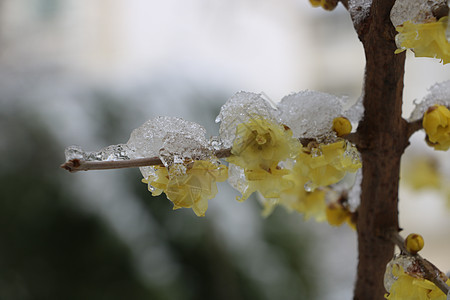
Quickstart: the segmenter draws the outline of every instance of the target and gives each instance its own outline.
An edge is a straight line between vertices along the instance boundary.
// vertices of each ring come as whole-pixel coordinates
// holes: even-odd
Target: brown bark
[[[356,29],[365,49],[366,62],[364,96],[364,104],[365,110],[364,117],[358,128],[358,145],[362,156],[363,166],[363,175],[361,201],[358,213],[359,217],[357,225],[359,258],[354,298],[359,300],[382,299],[385,292],[383,280],[386,265],[393,255],[394,249],[394,244],[382,235],[387,231],[398,228],[398,187],[401,155],[408,144],[408,127],[406,121],[401,117],[403,82],[405,54],[394,54],[396,47],[394,39],[395,30],[390,21],[389,14],[394,1],[373,1],[370,17],[361,24]]]

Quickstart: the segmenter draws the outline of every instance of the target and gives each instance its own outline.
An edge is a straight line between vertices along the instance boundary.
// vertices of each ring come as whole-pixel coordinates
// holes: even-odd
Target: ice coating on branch
[[[117,145],[111,145],[104,148],[98,151],[84,151],[81,147],[77,146],[70,146],[65,149],[65,157],[67,161],[74,159],[78,159],[86,161],[109,161],[128,160],[131,158],[128,156],[129,152],[129,147],[125,144],[119,144]]]
[[[180,118],[170,117],[158,117],[144,123],[143,125],[133,131],[127,144],[129,148],[129,157],[133,159],[137,158],[160,157],[165,164],[173,163],[173,160],[181,160],[185,158],[190,158],[196,156],[200,156],[201,149],[209,150],[208,143],[205,137],[206,131],[203,127],[198,124],[184,120]],[[140,169],[142,174],[145,178],[154,173],[153,167],[141,167]],[[168,156],[171,154],[175,155],[171,162]]]
[[[285,96],[278,105],[280,122],[290,127],[295,138],[315,138],[325,136],[331,134],[332,130],[333,119],[342,115],[344,99],[336,96],[320,92],[307,90]]]
[[[367,17],[369,16],[370,10],[372,4],[372,0],[349,0],[348,3],[349,7],[349,11],[351,15],[352,19],[355,24],[359,24],[362,21]]]
[[[387,291],[390,291],[392,284],[395,283],[398,278],[392,274],[392,270],[394,265],[398,265],[402,267],[405,272],[412,268],[415,261],[415,259],[414,258],[406,255],[397,255],[388,263],[386,267],[386,271],[384,277],[384,286]]]
[[[231,147],[236,136],[236,128],[238,124],[245,123],[256,116],[258,118],[263,118],[267,120],[276,121],[276,110],[259,94],[241,91],[232,96],[222,107],[218,116],[215,121],[221,123],[220,126],[219,133],[224,147]]]
[[[209,148],[206,139],[193,139],[192,136],[187,136],[183,133],[173,132],[169,132],[163,139],[163,143],[162,147],[159,152],[159,155],[165,166],[168,167],[176,163],[183,163],[186,159],[191,160],[205,160],[213,155],[211,148]]]
[[[394,5],[391,11],[390,17],[391,17],[392,24],[396,27],[402,24],[406,21],[410,21],[414,23],[424,23],[428,19],[433,18],[432,5],[439,1],[419,0],[397,0]]]
[[[409,121],[411,122],[422,119],[423,115],[428,109],[430,107],[436,104],[443,105],[450,108],[450,80],[443,82],[434,84],[429,90],[429,93],[419,102],[416,101],[418,100],[414,100],[415,108],[411,114]]]

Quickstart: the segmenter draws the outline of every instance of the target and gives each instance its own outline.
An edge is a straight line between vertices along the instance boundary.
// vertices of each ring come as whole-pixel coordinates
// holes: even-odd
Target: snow
[[[256,116],[264,118],[268,120],[276,121],[276,117],[277,111],[271,106],[269,102],[264,99],[261,94],[246,92],[241,91],[232,96],[222,107],[218,116],[216,119],[216,123],[221,123],[220,126],[219,133],[224,147],[231,147],[236,135],[236,125],[247,122],[252,118]]]
[[[361,23],[364,19],[368,17],[370,13],[370,9],[372,4],[372,0],[349,0],[348,5],[349,3],[349,11],[351,15],[353,21],[355,25]]]
[[[432,9],[432,5],[436,1],[420,0],[397,0],[394,5],[391,11],[391,20],[394,26],[396,27],[402,24],[406,21],[410,21],[414,23],[424,23],[426,19],[433,18]]]
[[[410,116],[409,121],[411,122],[419,120],[423,117],[423,115],[428,109],[430,107],[436,104],[443,105],[450,108],[450,80],[443,82],[434,84],[429,90],[429,93],[419,102],[416,100],[414,100],[415,107]]]
[[[314,138],[328,135],[332,133],[332,126],[334,118],[342,116],[343,104],[346,102],[344,98],[320,92],[307,90],[285,96],[278,105],[280,122],[290,127],[293,132],[293,136],[299,138]]]

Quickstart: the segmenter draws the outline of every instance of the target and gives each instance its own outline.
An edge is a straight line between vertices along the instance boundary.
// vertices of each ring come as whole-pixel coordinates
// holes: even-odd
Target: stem
[[[159,157],[153,157],[149,158],[143,158],[126,160],[114,161],[86,161],[78,159],[73,159],[66,162],[60,166],[60,167],[69,171],[70,172],[84,171],[93,170],[105,170],[109,169],[130,168],[149,166],[156,165],[163,165],[163,163]],[[218,150],[214,153],[217,158],[222,158],[227,157],[231,155],[231,149],[227,148]]]
[[[396,45],[394,40],[395,30],[390,20],[390,10],[394,2],[393,0],[374,0],[371,9],[370,16],[355,28],[364,47],[366,59],[364,94],[363,102],[365,110],[364,116],[358,127],[358,145],[362,156],[363,172],[361,202],[358,212],[359,217],[357,223],[359,260],[354,295],[354,299],[365,300],[384,298],[384,288],[383,279],[386,265],[394,255],[394,244],[389,240],[383,239],[383,233],[392,228],[398,228],[398,190],[401,156],[408,144],[407,123],[401,116],[404,66],[405,57],[404,53],[395,55]]]
[[[422,125],[422,119],[409,123],[408,124],[408,133],[407,131],[408,136],[410,136],[417,131],[423,128]]]
[[[418,261],[426,275],[425,274],[425,279],[426,279],[432,282],[446,295],[450,293],[450,288],[445,282],[442,277],[447,279],[443,272],[438,269],[438,268],[428,261],[420,256],[419,254],[411,254],[407,249],[405,245],[405,241],[396,230],[390,233],[390,238],[400,249],[403,253],[408,255],[414,258]]]

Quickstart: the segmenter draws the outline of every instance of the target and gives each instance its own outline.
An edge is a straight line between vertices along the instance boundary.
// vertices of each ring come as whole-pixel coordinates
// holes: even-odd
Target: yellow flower
[[[435,105],[430,107],[424,115],[422,125],[426,132],[427,136],[431,146],[432,146],[437,150],[441,150],[445,151],[449,149],[450,145],[450,112],[446,106],[440,105]]]
[[[401,25],[396,27],[396,29],[399,33],[396,37],[397,44],[402,48],[396,50],[395,53],[399,53],[407,49],[412,49],[414,52],[416,57],[428,57],[441,59],[441,61],[445,64],[450,62],[450,44],[446,37],[446,32],[448,21],[448,17],[442,17],[437,21],[419,24],[415,24],[410,21],[406,21]]]
[[[332,203],[326,207],[326,217],[329,224],[333,226],[339,226],[343,224],[345,222],[352,228],[356,230],[356,226],[354,218],[353,220],[353,215],[348,209],[341,205],[337,203]]]
[[[308,180],[308,179],[293,171],[292,171],[283,177],[286,180],[290,180],[290,185],[282,191],[279,199],[272,200],[268,201],[269,200],[264,201],[264,208],[263,215],[266,216],[272,212],[275,206],[280,205],[284,206],[287,210],[291,211],[293,210],[303,214],[305,221],[313,217],[317,222],[321,222],[325,220],[325,211],[326,207],[325,200],[325,190],[317,189],[312,192],[307,192],[304,187]]]
[[[362,165],[357,151],[355,147],[342,139],[334,143],[328,144],[309,145],[308,149],[304,148],[297,158],[297,162],[294,168],[299,169],[299,173],[310,180],[309,188],[313,189],[319,186],[327,186],[338,182],[345,176],[346,172],[356,172]]]
[[[303,198],[299,198],[295,207],[295,210],[303,214],[306,221],[312,217],[318,222],[321,222],[325,220],[325,212],[326,208],[325,199],[325,191],[317,189],[312,192],[306,192]]]
[[[241,198],[237,197],[237,201],[243,201],[247,199],[252,193],[257,191],[261,193],[264,198],[272,199],[276,199],[280,198],[281,192],[286,189],[289,189],[293,184],[293,182],[283,177],[288,174],[289,174],[289,170],[278,167],[275,162],[270,168],[264,169],[260,168],[250,169],[244,169],[245,179],[246,179],[245,183],[238,188],[242,195]]]
[[[154,172],[152,173],[155,173],[151,175],[147,178],[142,179],[142,182],[148,184],[148,189],[152,194],[152,196],[159,196],[165,190],[166,190],[168,182],[169,182],[169,178],[167,169],[163,166],[154,166],[153,168]]]
[[[254,118],[245,123],[239,124],[236,129],[236,135],[231,152],[232,156],[228,157],[227,161],[248,170],[253,169],[269,169],[274,163],[278,164],[279,162],[291,157],[295,157],[301,146],[298,140],[292,138],[292,132],[288,127],[260,118]]]
[[[159,195],[164,191],[168,199],[174,203],[173,209],[177,209],[183,207],[188,208],[192,208],[194,212],[197,216],[204,216],[208,206],[208,200],[214,198],[218,191],[217,189],[216,182],[221,182],[227,180],[227,167],[223,165],[218,164],[205,160],[197,160],[188,165],[180,164],[175,164],[169,167],[169,170],[161,166],[154,167],[155,170],[154,175],[150,175],[147,179],[141,180],[145,183],[148,183],[149,189],[154,196]]]
[[[428,188],[440,188],[442,183],[442,175],[439,171],[437,166],[437,162],[431,159],[417,157],[411,161],[406,164],[402,170],[401,176],[404,181],[414,189],[418,190]]]
[[[300,174],[295,167],[291,173],[285,177],[295,183],[291,188],[284,191],[282,198],[282,204],[289,209],[292,209],[300,213],[303,213],[306,220],[313,217],[319,222],[325,221],[325,211],[326,207],[325,200],[325,191],[317,189],[311,192],[307,192],[304,185],[308,183],[308,179]]]
[[[396,280],[390,287],[389,294],[385,295],[385,298],[391,300],[406,300],[404,299],[413,300],[446,300],[447,296],[437,287],[430,281],[422,278],[414,277],[410,275],[404,271],[403,267],[398,264],[393,264],[391,272],[395,276]],[[450,279],[445,283],[450,284]],[[388,273],[391,270],[387,270]]]
[[[288,188],[293,183],[283,177],[291,172],[286,169],[279,167],[279,163],[289,158],[295,157],[301,148],[300,142],[292,137],[292,131],[286,126],[272,122],[262,118],[255,117],[247,122],[239,124],[236,129],[236,136],[231,151],[232,155],[226,159],[228,162],[237,166],[243,170],[245,177],[245,182],[236,187],[243,194],[238,200],[243,201],[249,197],[253,192],[258,191],[266,198],[276,199],[280,197],[281,191]]]
[[[318,7],[320,6],[326,10],[332,10],[337,6],[338,2],[337,0],[310,0],[311,5],[314,7]]]

